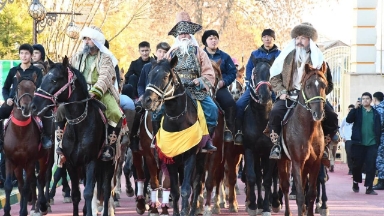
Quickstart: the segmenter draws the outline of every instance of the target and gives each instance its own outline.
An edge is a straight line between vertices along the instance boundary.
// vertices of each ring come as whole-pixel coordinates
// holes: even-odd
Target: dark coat
[[[150,62],[152,58],[151,56],[148,61],[143,61],[141,57],[140,57],[136,60],[132,61],[129,68],[127,73],[125,75],[125,84],[129,84],[128,83],[130,76],[135,75],[139,78],[141,73],[141,71],[143,67],[145,64]]]
[[[210,59],[216,62],[219,62],[217,61],[221,60],[220,69],[222,74],[222,78],[224,82],[224,87],[226,87],[230,85],[235,79],[236,78],[237,70],[230,56],[226,53],[225,52],[218,49],[216,51],[213,55],[211,54],[204,48],[204,50],[207,54],[209,58]]]
[[[360,105],[360,107],[356,109],[352,109],[348,114],[346,118],[346,122],[349,123],[353,123],[351,140],[353,144],[362,144],[362,114],[363,116],[362,109],[363,109]],[[377,110],[372,107],[372,111],[374,112],[374,131],[376,144],[378,145],[380,144],[381,130],[381,124],[380,115],[377,111]]]

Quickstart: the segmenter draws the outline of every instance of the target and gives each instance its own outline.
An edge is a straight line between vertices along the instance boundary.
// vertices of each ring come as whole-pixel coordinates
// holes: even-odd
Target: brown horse
[[[28,215],[27,205],[28,199],[31,194],[31,189],[35,189],[37,183],[38,193],[38,200],[37,204],[32,206],[32,211],[38,214],[41,212],[46,214],[48,209],[47,200],[44,194],[44,187],[46,184],[46,172],[48,168],[49,156],[49,150],[42,149],[40,143],[40,130],[36,122],[31,116],[30,104],[34,95],[36,88],[35,84],[37,77],[35,72],[31,78],[27,77],[22,77],[18,71],[16,75],[18,83],[16,90],[16,97],[12,113],[9,124],[5,132],[4,139],[4,149],[6,164],[6,179],[5,183],[6,203],[4,209],[4,215],[10,215],[10,194],[12,190],[12,177],[14,173],[18,181],[18,188],[21,195],[19,215]],[[36,182],[35,165],[38,160],[40,167],[37,179],[38,183]],[[23,175],[23,169],[26,173],[26,177],[24,182]]]
[[[206,180],[204,174],[202,180],[207,192],[206,196],[206,200],[204,210],[204,214],[211,214],[209,213],[220,214],[219,197],[219,187],[224,175],[224,161],[225,163],[224,154],[224,143],[223,139],[224,127],[224,117],[223,113],[219,113],[218,122],[214,135],[212,140],[214,145],[218,150],[212,154],[206,155],[205,168],[207,175]],[[222,76],[220,68],[221,60],[216,62],[211,59],[211,63],[214,70],[216,79],[215,82],[215,86],[217,86],[218,81],[222,79]],[[214,187],[216,187],[216,192],[215,192],[213,212],[211,212],[211,206],[212,192]],[[202,207],[202,198],[199,198],[200,210]],[[215,95],[215,92],[212,93]]]
[[[281,159],[278,162],[280,185],[284,194],[285,202],[285,216],[292,215],[289,206],[289,184],[291,165],[292,161],[292,171],[297,191],[296,202],[298,206],[298,215],[303,216],[306,210],[305,206],[304,187],[306,183],[308,173],[309,175],[309,188],[307,196],[309,200],[308,213],[307,215],[314,216],[314,202],[316,198],[316,183],[320,168],[322,156],[324,151],[324,136],[321,124],[324,115],[325,95],[325,89],[327,85],[327,80],[325,76],[326,70],[326,66],[324,63],[321,69],[312,68],[309,64],[305,64],[305,72],[301,84],[301,90],[291,117],[283,127],[282,138],[290,155],[291,161],[286,154],[283,154]]]

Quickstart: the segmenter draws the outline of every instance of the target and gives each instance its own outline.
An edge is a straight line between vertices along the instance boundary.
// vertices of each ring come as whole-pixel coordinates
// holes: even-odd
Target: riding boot
[[[214,132],[216,127],[216,126],[212,127],[208,127],[209,135],[210,137],[206,143],[207,144],[203,147],[201,152],[212,152],[217,151],[217,148],[214,146],[213,145],[212,141]]]
[[[158,121],[152,121],[153,135],[156,136],[156,135],[159,130],[161,126],[160,123],[162,122]]]
[[[50,149],[52,146],[51,134],[49,130],[52,128],[45,126],[47,127],[44,127],[44,123],[42,123],[43,125],[41,136],[41,141],[43,149]]]
[[[237,145],[243,145],[243,140],[242,127],[242,123],[243,125],[242,119],[238,118],[236,118],[235,123],[236,128],[237,132],[235,136],[234,144]]]
[[[4,130],[3,123],[4,120],[0,120],[0,152],[4,151],[3,150],[4,140],[3,134]]]
[[[227,108],[225,111],[225,117],[226,127],[224,133],[224,142],[232,142],[233,140],[233,134],[235,130],[234,127],[235,120],[236,114],[236,106],[234,106]]]
[[[56,122],[56,121],[54,122],[55,128],[55,139],[56,153],[60,155],[63,155],[62,148],[62,142],[64,131],[64,129],[66,121],[62,121]]]
[[[138,130],[139,130],[142,113],[143,112],[141,107],[137,106],[139,107],[136,107],[136,113],[133,122],[132,129],[130,135],[130,141],[131,139],[130,147],[133,153],[134,152],[138,152],[139,150],[139,141]]]
[[[107,133],[108,135],[108,143],[105,145],[104,145],[101,156],[100,156],[102,161],[109,161],[114,159],[115,157],[117,140],[120,133],[121,127],[121,123],[116,126],[117,127],[113,127],[110,125],[108,125]]]
[[[374,187],[373,185],[373,190],[384,190],[384,179],[378,179],[378,181],[376,185]]]
[[[272,159],[280,159],[281,157],[281,150],[280,139],[281,139],[277,130],[272,130],[272,132],[270,134],[270,138],[272,142],[274,145],[271,150],[269,158]]]
[[[125,118],[127,122],[128,132],[122,136],[121,145],[126,144],[128,147],[130,144],[130,136],[132,128],[132,127],[134,120],[136,111],[134,110],[124,110]]]

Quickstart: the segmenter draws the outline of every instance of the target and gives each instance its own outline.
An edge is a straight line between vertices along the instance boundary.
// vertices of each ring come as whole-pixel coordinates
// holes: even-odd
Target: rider
[[[8,74],[3,86],[2,92],[4,101],[6,100],[2,105],[0,109],[1,131],[0,144],[0,149],[4,148],[3,147],[3,132],[2,128],[3,120],[9,118],[12,111],[17,87],[17,80],[15,76],[18,71],[22,77],[30,77],[35,72],[37,76],[36,87],[37,89],[40,85],[43,77],[41,69],[32,65],[31,61],[33,53],[33,47],[29,44],[22,44],[19,48],[19,55],[21,62],[19,65],[14,67],[9,70]],[[51,140],[47,133],[43,132],[41,135],[42,145],[45,150],[51,148],[52,144]]]
[[[321,51],[316,45],[314,41],[316,41],[318,36],[315,28],[309,23],[302,23],[293,28],[291,32],[292,42],[283,50],[281,55],[276,59],[270,70],[271,72],[271,77],[270,81],[274,92],[276,92],[277,99],[270,113],[268,127],[265,132],[266,133],[270,132],[270,136],[274,146],[271,151],[270,158],[273,159],[280,159],[281,157],[280,135],[281,129],[281,122],[287,110],[286,98],[296,98],[301,88],[300,84],[305,64],[309,63],[316,68],[320,68],[323,63],[323,55]],[[325,117],[329,121],[323,121],[322,125],[325,135],[330,135],[332,138],[336,133],[338,128],[337,123],[337,115],[330,106],[329,103],[325,103]],[[322,159],[328,159],[327,147],[325,149]],[[330,92],[332,85],[326,88],[326,95]],[[327,80],[331,80],[330,71],[327,71]]]
[[[145,89],[148,84],[148,75],[152,68],[152,63],[150,62],[143,66],[142,70],[140,74],[138,85],[138,89],[137,89],[139,97],[138,101],[135,105],[137,110],[134,121],[131,134],[131,142],[130,147],[133,152],[139,151],[139,138],[137,134],[140,124],[140,120],[143,110],[141,103],[142,98],[145,92]],[[158,111],[152,111],[152,121],[153,135],[156,135],[160,127],[160,122],[163,115],[163,107]],[[156,57],[158,62],[163,59],[166,55],[170,48],[169,44],[165,42],[160,42],[156,47]]]
[[[256,59],[264,59],[271,60],[276,58],[280,54],[280,50],[278,48],[274,43],[275,39],[275,32],[271,29],[264,29],[262,33],[262,39],[263,45],[258,49],[252,52],[250,57],[246,66],[246,80],[250,81],[251,79],[252,71],[255,66],[252,61],[252,57]],[[246,107],[249,103],[250,97],[250,88],[248,87],[236,103],[237,107],[236,122],[236,127],[237,133],[235,136],[235,145],[242,145],[243,140],[242,127],[243,119],[244,115],[244,111]],[[275,95],[272,95],[273,100]]]
[[[221,108],[223,108],[225,113],[226,127],[224,134],[224,142],[232,142],[233,140],[234,127],[236,111],[236,103],[233,98],[227,87],[235,80],[237,71],[233,61],[229,55],[223,51],[218,48],[219,40],[219,36],[216,30],[208,30],[204,32],[202,38],[202,42],[205,46],[204,50],[208,55],[209,58],[217,63],[221,59],[220,69],[222,74],[222,79],[218,81],[217,86],[216,99],[219,104]]]
[[[101,158],[102,160],[107,161],[114,159],[114,154],[115,150],[111,149],[116,142],[120,132],[122,114],[119,107],[119,95],[118,91],[114,86],[116,76],[115,67],[117,64],[117,60],[114,56],[111,51],[104,46],[105,38],[101,31],[98,27],[93,26],[91,27],[85,27],[80,33],[80,37],[83,41],[84,48],[71,59],[71,65],[83,74],[89,87],[89,94],[90,98],[94,98],[99,100],[106,105],[106,109],[105,113],[108,124],[108,143],[104,146]],[[55,133],[62,133],[66,121],[57,121],[55,124]],[[57,153],[62,155],[61,147],[57,147]]]
[[[45,51],[44,47],[40,44],[35,44],[34,43],[33,48],[34,49],[32,59],[33,65],[41,69],[42,71],[43,77],[47,72],[47,65],[45,61]]]
[[[212,99],[209,94],[210,88],[214,85],[215,79],[215,74],[210,61],[203,49],[199,48],[197,41],[193,35],[202,28],[201,25],[192,22],[188,13],[183,11],[183,12],[178,13],[176,19],[177,23],[168,34],[174,36],[176,42],[168,52],[171,57],[177,56],[178,60],[177,64],[174,69],[180,78],[183,84],[187,83],[191,84],[192,82],[196,87],[191,92],[194,98],[198,99],[201,103],[207,123],[209,134],[212,139],[217,124],[218,114],[218,108]],[[210,138],[203,149],[203,151],[210,152],[218,150],[212,143]]]

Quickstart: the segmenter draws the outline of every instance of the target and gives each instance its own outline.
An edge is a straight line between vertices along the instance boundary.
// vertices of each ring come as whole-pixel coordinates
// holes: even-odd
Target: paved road
[[[379,195],[375,196],[371,195],[365,195],[365,191],[362,185],[360,185],[361,193],[355,193],[351,191],[352,183],[351,176],[347,175],[347,168],[346,164],[336,164],[334,173],[330,173],[330,180],[327,182],[328,204],[330,211],[330,215],[335,216],[353,215],[366,216],[384,215],[384,191],[378,191]],[[122,207],[116,207],[116,215],[138,215],[135,210],[135,205],[134,198],[128,198],[124,193],[120,201]],[[59,196],[62,193],[57,193],[55,204],[52,208],[53,212],[48,215],[57,216],[69,216],[73,214],[71,212],[72,208],[72,204],[62,204],[63,197]],[[244,191],[243,193],[244,184],[240,182],[239,186],[241,190],[241,195],[238,195],[239,204],[240,206],[239,213],[229,213],[227,209],[222,210],[222,215],[247,215],[244,204],[245,198]],[[297,215],[297,209],[295,201],[290,201],[293,215]],[[12,215],[17,215],[19,210],[19,205],[12,205]],[[282,211],[279,213],[273,213],[273,215],[284,215]],[[83,200],[80,204],[80,208],[81,210],[84,203]],[[61,187],[57,189],[61,192]]]

